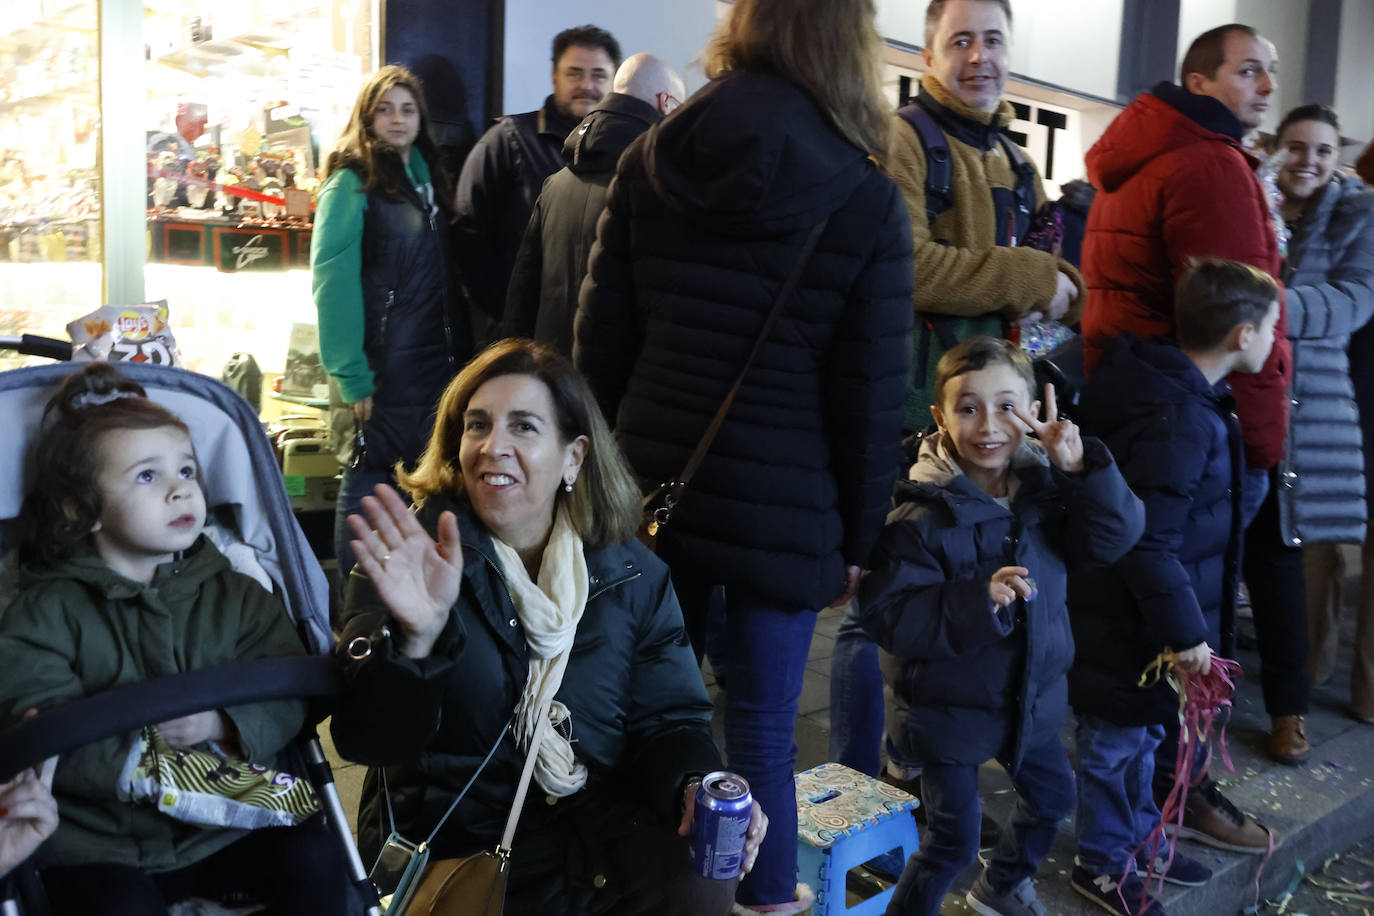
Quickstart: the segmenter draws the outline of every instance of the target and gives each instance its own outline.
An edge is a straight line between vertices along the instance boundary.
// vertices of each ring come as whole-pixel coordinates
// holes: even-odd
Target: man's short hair
[[[1259,37],[1259,33],[1252,27],[1239,23],[1230,23],[1212,29],[1199,35],[1190,45],[1183,59],[1180,70],[1180,83],[1186,83],[1187,76],[1191,73],[1198,73],[1210,80],[1214,80],[1219,69],[1225,61],[1225,46],[1227,37],[1235,31],[1253,38]]]
[[[1175,320],[1177,341],[1182,347],[1195,350],[1208,350],[1220,345],[1236,326],[1250,324],[1258,328],[1279,296],[1278,284],[1269,274],[1242,262],[1215,258],[1193,260],[1178,283],[1175,298]]]
[[[994,365],[1005,365],[1011,368],[1025,381],[1030,400],[1034,401],[1036,397],[1036,380],[1033,366],[1029,358],[1020,346],[1008,340],[987,335],[978,335],[963,340],[944,354],[937,365],[933,388],[933,404],[943,409],[945,390],[951,380],[959,376],[984,369]]]
[[[564,30],[556,35],[552,43],[552,64],[556,68],[563,54],[572,46],[603,50],[611,58],[613,65],[612,70],[617,69],[622,61],[621,50],[617,41],[609,32],[594,25],[589,24]]]
[[[926,10],[925,23],[925,45],[928,47],[933,44],[935,33],[948,0],[931,0]],[[1010,0],[980,0],[980,2],[995,2],[1001,7],[1005,14],[1009,28],[1013,21],[1013,17]]]

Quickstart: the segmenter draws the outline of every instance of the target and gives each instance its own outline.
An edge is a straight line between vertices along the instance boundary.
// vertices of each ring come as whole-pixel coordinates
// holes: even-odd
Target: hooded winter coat
[[[681,562],[712,573],[721,584],[745,583],[768,598],[798,609],[822,607],[844,591],[846,565],[863,565],[882,522],[895,473],[910,346],[912,275],[910,226],[900,192],[862,150],[846,140],[804,90],[778,77],[743,71],[716,79],[627,149],[610,192],[582,292],[576,326],[575,363],[586,376],[636,472],[651,486],[678,476],[753,347],[766,316],[813,226],[829,219],[798,285],[749,373],[710,451],[665,529]]]
[[[230,661],[305,654],[283,604],[248,577],[233,571],[224,556],[203,536],[178,560],[160,565],[147,586],[118,574],[93,552],[81,554],[50,570],[27,572],[18,596],[0,618],[0,725],[16,722],[29,707],[41,709],[123,685],[195,670]],[[118,799],[118,782],[130,749],[131,735],[100,741],[61,755],[52,786],[62,814],[59,828],[37,853],[40,865],[119,864],[158,874],[192,865],[244,837],[245,831],[199,826],[175,820],[150,807]],[[269,766],[305,724],[305,701],[284,700],[223,709],[233,724],[244,759]]]
[[[1358,181],[1336,173],[1326,187],[1312,197],[1293,228],[1284,269],[1294,369],[1291,394],[1292,415],[1279,480],[1278,503],[1283,541],[1292,546],[1326,542],[1363,542],[1365,535],[1366,511],[1363,439],[1347,353],[1353,334],[1374,318],[1374,192]]]
[[[548,915],[602,913],[616,902],[621,882],[607,848],[630,832],[635,818],[643,816],[675,828],[685,780],[721,767],[710,729],[712,707],[683,628],[682,616],[664,563],[633,542],[585,551],[590,591],[557,698],[571,710],[572,749],[589,771],[587,786],[568,798],[546,797],[533,782],[514,843],[507,913]],[[377,767],[385,766],[397,832],[414,843],[426,838],[497,741],[521,697],[532,656],[485,526],[445,499],[430,499],[417,515],[432,536],[443,510],[458,509],[464,562],[462,589],[430,657],[416,661],[396,652],[391,639],[373,638],[372,653],[347,671],[347,687],[334,712],[330,729],[341,756],[370,765],[359,814],[359,844],[364,860],[372,863],[389,830]],[[432,843],[435,858],[468,855],[497,845],[513,800],[525,756],[508,734]],[[343,647],[356,637],[374,635],[388,615],[367,578],[355,568],[346,604]]]
[[[904,660],[893,688],[910,710],[902,740],[904,753],[927,763],[978,765],[995,758],[1015,768],[1025,750],[1057,732],[1066,712],[1066,674],[1074,658],[1074,642],[1066,606],[1066,578],[1070,567],[1116,561],[1134,544],[1142,529],[1143,510],[1100,441],[1084,438],[1084,471],[1070,475],[1050,465],[1039,442],[1025,440],[1011,463],[1019,483],[1009,509],[997,503],[963,473],[944,434],[936,433],[925,438],[908,480],[896,483],[893,508],[871,559],[871,572],[860,582],[859,601],[863,629],[879,646]],[[990,576],[1005,566],[1024,566],[1035,581],[1036,596],[999,608],[990,602]]]
[[[568,137],[563,147],[564,168],[546,180],[518,253],[507,294],[504,328],[506,336],[529,337],[552,345],[567,356],[572,352],[574,319],[580,289],[608,188],[621,155],[634,139],[663,118],[656,107],[628,94],[612,93]]]
[[[1191,258],[1218,257],[1244,262],[1278,278],[1280,261],[1267,200],[1254,171],[1258,161],[1242,148],[1243,125],[1222,102],[1165,82],[1138,97],[1112,123],[1085,157],[1090,180],[1100,189],[1089,215],[1082,270],[1091,292],[1082,321],[1088,374],[1108,340],[1127,330],[1146,340],[1157,334],[1172,338],[1174,291]],[[1273,468],[1282,456],[1288,421],[1288,387],[1293,369],[1287,339],[1287,314],[1280,314],[1273,351],[1260,374],[1238,374],[1230,379],[1244,436],[1248,464],[1255,468]]]
[[[1077,656],[1069,676],[1069,697],[1074,709],[1125,726],[1161,724],[1177,714],[1177,697],[1164,681],[1146,689],[1137,686],[1139,676],[1165,646],[1182,651],[1206,640],[1215,652],[1232,656],[1234,603],[1241,546],[1240,499],[1243,461],[1240,432],[1229,387],[1224,381],[1213,387],[1180,348],[1157,338],[1146,342],[1126,332],[1109,344],[1082,394],[1075,414],[1084,432],[1100,437],[1112,453],[1124,478],[1145,506],[1145,531],[1136,546],[1114,565],[1076,570],[1069,579],[1069,605]]]

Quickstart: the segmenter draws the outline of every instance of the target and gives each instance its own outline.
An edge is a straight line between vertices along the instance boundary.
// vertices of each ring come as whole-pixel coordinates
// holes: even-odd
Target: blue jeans
[[[977,857],[982,811],[978,794],[978,767],[974,765],[947,765],[926,761],[922,778],[922,799],[928,818],[928,831],[919,851],[907,862],[886,912],[886,916],[938,916],[943,898],[957,875]],[[1019,766],[1007,772],[1018,794],[1017,806],[1001,831],[987,868],[988,881],[996,892],[1004,895],[1034,873],[1049,852],[1061,820],[1072,812],[1075,801],[1075,780],[1065,751],[1056,732],[1027,750]]]
[[[345,520],[349,514],[361,514],[361,498],[371,494],[377,484],[392,482],[390,474],[385,471],[371,471],[345,468],[342,473],[339,491],[337,496],[334,531],[335,555],[338,564],[341,590],[339,594],[346,594],[349,575],[356,561],[349,542],[355,537]]]
[[[1165,735],[1163,725],[1123,727],[1091,715],[1079,715],[1076,729],[1078,801],[1076,820],[1078,855],[1081,866],[1093,875],[1110,875],[1117,881],[1124,874],[1134,855],[1159,823],[1160,813],[1154,802],[1152,787],[1156,749]]]
[[[877,647],[863,631],[859,623],[859,607],[857,600],[850,602],[843,622],[836,635],[834,653],[831,662],[829,759],[874,777],[878,776],[884,724],[884,694]]]
[[[771,821],[753,870],[742,881],[735,897],[745,905],[765,905],[792,901],[795,897],[797,874],[797,833],[795,785],[793,779],[797,752],[794,735],[799,699],[817,612],[781,606],[764,596],[733,586],[725,588],[725,627],[728,644],[725,660],[728,686],[725,692],[724,727],[726,756],[730,770],[747,779],[753,796]]]

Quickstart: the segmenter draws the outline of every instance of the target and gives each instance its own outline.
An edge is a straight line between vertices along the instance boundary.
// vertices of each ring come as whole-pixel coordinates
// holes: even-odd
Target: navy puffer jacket
[[[1077,647],[1077,658],[1068,680],[1073,709],[1125,726],[1163,723],[1177,714],[1177,697],[1164,682],[1142,689],[1136,685],[1143,670],[1166,646],[1182,651],[1205,641],[1217,652],[1232,655],[1234,602],[1241,543],[1240,478],[1244,457],[1240,430],[1227,382],[1212,386],[1178,346],[1156,339],[1146,341],[1125,333],[1106,349],[1080,399],[1076,416],[1085,432],[1100,437],[1111,450],[1124,477],[1145,505],[1145,532],[1134,548],[1114,566],[1084,569],[1070,576],[1069,605]]]
[[[1285,452],[1280,468],[1279,510],[1283,538],[1291,546],[1324,542],[1362,542],[1365,536],[1366,500],[1361,428],[1347,354],[1352,335],[1374,317],[1374,192],[1357,180],[1337,173],[1321,192],[1312,197],[1294,228],[1282,279],[1288,288],[1289,337],[1292,341],[1294,373],[1290,394],[1292,411]]]
[[[787,607],[818,609],[844,591],[846,565],[862,565],[882,524],[895,474],[912,327],[912,241],[905,203],[897,188],[860,149],[842,137],[805,91],[781,78],[739,71],[717,79],[627,149],[610,190],[580,301],[573,352],[637,472],[650,487],[678,476],[752,348],[769,308],[814,225],[830,218],[798,286],[745,381],[730,413],[667,529],[675,561],[709,572],[722,584],[742,583]]]
[[[926,438],[910,480],[896,484],[895,505],[871,558],[871,571],[861,582],[859,598],[863,628],[878,645],[904,660],[894,689],[911,710],[902,739],[904,752],[926,763],[977,765],[994,758],[1016,767],[1026,749],[1056,733],[1066,716],[1066,675],[1074,657],[1074,642],[1066,607],[1066,579],[1069,567],[1113,562],[1129,550],[1142,530],[1143,512],[1100,441],[1085,438],[1084,472],[1070,475],[1049,465],[1039,444],[1027,439],[1012,462],[1019,482],[1009,510],[993,500],[958,468],[941,433]],[[1026,567],[1039,594],[998,610],[987,592],[992,573],[1005,566]]]

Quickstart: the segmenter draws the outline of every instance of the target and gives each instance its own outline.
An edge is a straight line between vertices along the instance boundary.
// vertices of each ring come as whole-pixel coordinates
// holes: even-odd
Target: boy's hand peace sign
[[[1061,470],[1068,472],[1079,472],[1083,470],[1083,446],[1078,427],[1070,420],[1060,418],[1054,386],[1047,382],[1045,388],[1046,422],[1042,422],[1032,414],[1013,406],[1014,415],[1025,425],[1026,429],[1037,436],[1046,450],[1050,461]]]

